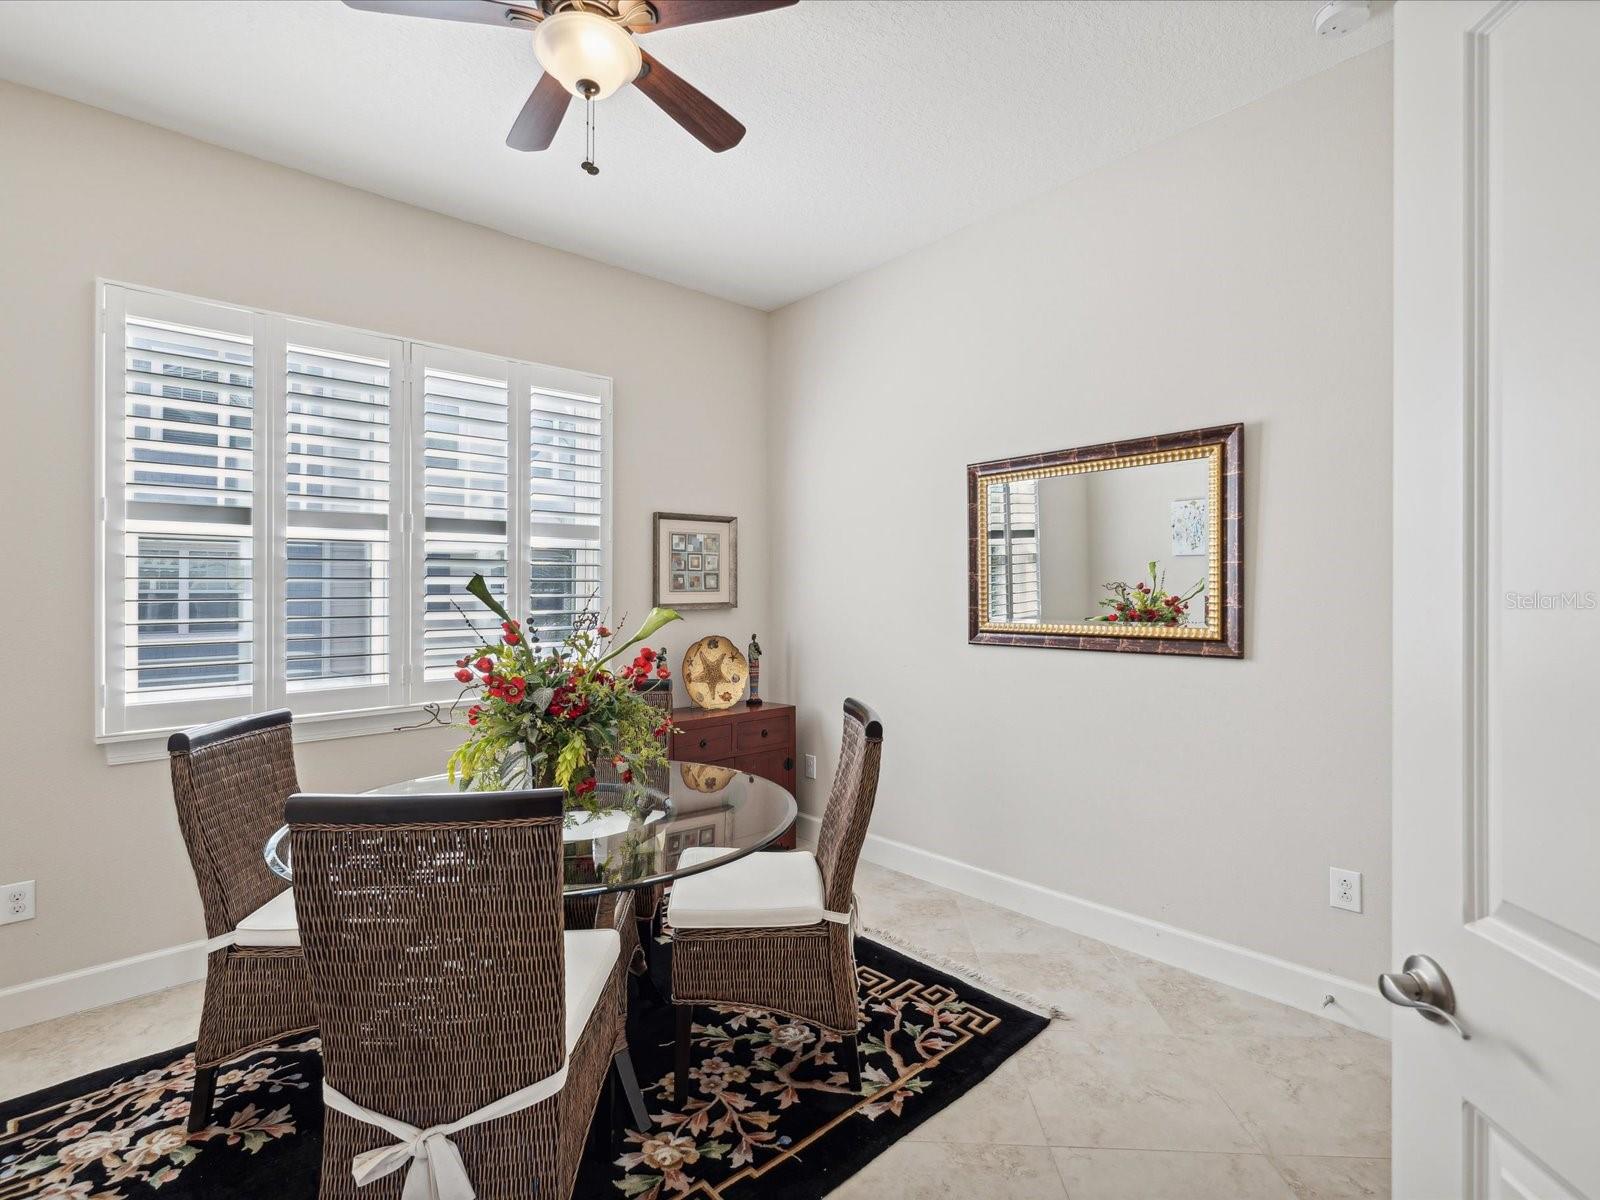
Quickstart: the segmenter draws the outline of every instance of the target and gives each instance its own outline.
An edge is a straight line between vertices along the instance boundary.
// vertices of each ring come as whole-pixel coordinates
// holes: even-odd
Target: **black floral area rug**
[[[626,1129],[612,1143],[594,1138],[574,1193],[583,1200],[709,1198],[713,1200],[811,1200],[826,1194],[903,1136],[977,1084],[1045,1027],[1047,1020],[879,944],[860,939],[857,952],[864,1024],[861,1036],[864,1091],[850,1093],[837,1038],[786,1018],[709,1008],[698,1008],[690,1095],[682,1104],[672,1096],[672,1009],[636,999],[629,1038],[653,1127],[645,1132]],[[130,1062],[16,1100],[0,1100],[0,1200],[236,1200],[315,1200],[321,1153],[320,1061],[314,1036],[245,1054],[219,1073],[213,1124],[192,1136],[184,1131],[194,1063],[188,1047]],[[665,992],[668,947],[654,946],[658,983]]]

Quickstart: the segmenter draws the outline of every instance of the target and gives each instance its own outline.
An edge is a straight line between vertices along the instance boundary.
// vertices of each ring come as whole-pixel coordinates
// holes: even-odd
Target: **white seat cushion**
[[[572,1054],[595,1006],[604,991],[607,981],[620,954],[621,940],[616,929],[593,929],[589,930],[569,930],[564,933],[565,1023],[565,1039],[568,1056]]]
[[[668,920],[674,929],[739,928],[777,928],[813,925],[824,919],[824,887],[815,855],[808,851],[753,853],[720,867],[674,881],[669,899]],[[694,847],[682,851],[679,867],[695,866],[733,852],[725,848]]]
[[[235,934],[235,944],[241,946],[270,947],[295,947],[300,945],[297,918],[292,888],[287,888],[239,922]]]

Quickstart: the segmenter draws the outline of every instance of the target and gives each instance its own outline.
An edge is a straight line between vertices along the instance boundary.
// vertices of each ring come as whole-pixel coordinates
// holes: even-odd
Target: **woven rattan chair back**
[[[854,873],[875,802],[883,734],[882,723],[872,709],[856,699],[846,699],[840,757],[819,833],[816,856],[823,878],[827,908],[846,912],[851,906]]]
[[[535,791],[436,796],[294,796],[289,805],[300,933],[321,1030],[324,1071],[329,1083],[360,1105],[421,1127],[449,1122],[558,1071],[565,1060],[562,917],[562,794],[558,788]],[[560,1100],[558,1095],[516,1114],[453,1135],[480,1196],[534,1195],[537,1181],[554,1181],[559,1160]],[[380,1130],[329,1111],[322,1197],[357,1195],[346,1168],[332,1181],[327,1167],[394,1140]],[[401,1172],[360,1190],[362,1200],[398,1195]]]
[[[662,721],[669,721],[672,713],[672,686],[670,681],[656,680],[652,686],[643,692],[644,699],[660,712]],[[670,789],[669,768],[648,768],[648,777],[642,781],[648,786],[666,793]]]
[[[266,866],[262,850],[270,834],[282,824],[286,800],[298,790],[289,711],[285,710],[215,723],[172,735],[168,744],[175,804],[204,907],[208,937],[224,933],[289,886]]]

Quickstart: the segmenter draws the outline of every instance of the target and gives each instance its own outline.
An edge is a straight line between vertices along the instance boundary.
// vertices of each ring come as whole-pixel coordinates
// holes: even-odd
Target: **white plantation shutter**
[[[988,588],[991,620],[998,623],[1039,623],[1041,611],[1039,560],[1037,480],[1022,480],[990,487],[988,510],[989,520]]]
[[[285,401],[283,476],[285,496],[285,564],[281,597],[285,686],[289,693],[325,692],[327,704],[345,707],[367,700],[381,703],[382,695],[359,696],[358,691],[387,688],[391,681],[397,643],[392,633],[393,589],[397,574],[391,554],[396,489],[393,484],[394,375],[404,348],[397,342],[290,322],[284,359]]]
[[[256,378],[253,324],[248,313],[147,296],[117,312],[115,324],[107,322],[105,531],[107,636],[103,645],[105,701],[120,708],[129,726],[160,726],[191,703],[207,703],[224,712],[247,708],[255,679],[255,586],[253,519],[256,506]]]
[[[455,661],[470,646],[499,635],[498,620],[464,589],[481,572],[503,604],[549,641],[566,636],[578,612],[602,612],[609,588],[609,381],[602,378],[123,285],[103,284],[98,317],[101,415],[99,711],[96,731],[113,761],[160,756],[157,732],[282,705],[335,734],[391,729],[408,706],[456,694]]]
[[[575,613],[603,614],[602,540],[604,496],[604,407],[602,397],[533,387],[529,388],[528,520],[528,620],[544,642],[559,641],[572,631]]]
[[[422,392],[423,434],[422,498],[423,524],[419,637],[423,682],[448,681],[456,669],[454,662],[479,641],[499,636],[498,619],[464,590],[474,573],[483,575],[496,599],[513,612],[517,606],[507,592],[510,545],[511,420],[509,373],[503,360],[420,347],[414,358]]]

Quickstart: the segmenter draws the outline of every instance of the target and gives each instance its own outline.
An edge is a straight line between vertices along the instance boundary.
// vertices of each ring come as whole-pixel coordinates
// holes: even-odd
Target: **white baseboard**
[[[861,855],[868,861],[1202,976],[1388,1039],[1393,1008],[1371,986],[962,862],[899,841],[868,834]],[[815,843],[819,818],[800,813],[798,833],[800,840]],[[1335,1002],[1324,1008],[1324,998],[1331,995]]]
[[[205,942],[198,941],[0,989],[0,1032],[13,1029],[122,1001],[204,978],[206,967]]]

